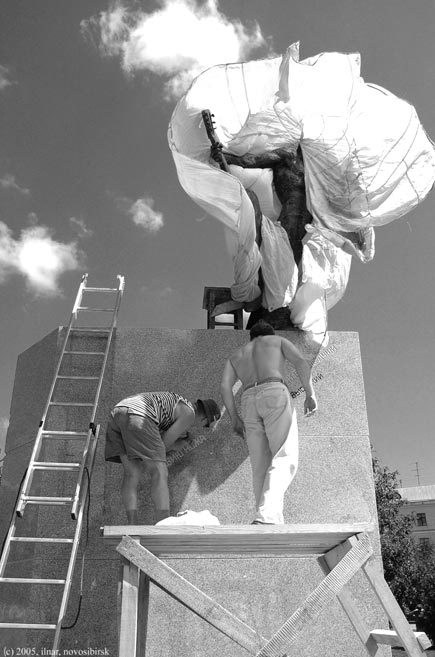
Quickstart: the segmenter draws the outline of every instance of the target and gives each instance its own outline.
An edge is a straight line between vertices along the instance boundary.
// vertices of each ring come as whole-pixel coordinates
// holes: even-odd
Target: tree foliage
[[[424,631],[435,641],[435,552],[431,546],[422,548],[416,545],[412,536],[412,530],[415,520],[412,514],[406,515],[401,511],[405,504],[399,493],[399,473],[379,464],[378,460],[373,458],[373,468],[383,564],[385,578],[402,609],[409,617],[416,608],[420,610],[416,618],[418,629]]]

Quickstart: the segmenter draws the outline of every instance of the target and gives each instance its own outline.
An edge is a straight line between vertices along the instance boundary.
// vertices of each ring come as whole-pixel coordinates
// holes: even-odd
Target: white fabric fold
[[[360,75],[360,54],[324,53],[299,61],[299,43],[294,43],[282,57],[212,67],[199,76],[176,106],[169,127],[168,138],[180,182],[188,195],[209,214],[219,220],[225,227],[227,245],[234,264],[233,298],[238,301],[251,301],[259,296],[258,271],[261,265],[267,281],[262,303],[269,309],[289,305],[292,318],[300,328],[320,335],[326,328],[326,313],[344,294],[349,276],[351,257],[342,250],[352,251],[353,240],[347,240],[345,234],[363,231],[366,247],[354,253],[363,261],[369,261],[374,255],[374,227],[386,224],[404,215],[425,198],[435,182],[435,149],[420,123],[414,107],[378,86],[365,83]],[[281,207],[274,193],[271,170],[245,170],[232,166],[229,174],[210,161],[210,144],[200,115],[205,108],[215,115],[217,137],[226,149],[240,155],[247,152],[258,154],[280,147],[294,150],[300,144],[304,160],[307,206],[313,217],[312,231],[304,243],[300,286],[295,290],[295,266],[289,244],[275,224]],[[257,193],[263,214],[264,238],[260,254],[255,238],[255,219],[253,207],[245,188]]]

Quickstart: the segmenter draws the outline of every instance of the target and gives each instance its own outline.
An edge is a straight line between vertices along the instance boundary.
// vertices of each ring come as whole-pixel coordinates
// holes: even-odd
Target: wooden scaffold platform
[[[150,580],[255,657],[282,657],[287,654],[292,645],[334,598],[338,599],[369,655],[373,657],[377,654],[379,645],[402,646],[410,657],[421,657],[431,644],[426,635],[412,630],[378,567],[374,563],[370,537],[374,527],[368,523],[353,524],[242,526],[107,526],[102,529],[104,540],[115,547],[123,559],[119,624],[119,654],[125,657],[146,656],[146,632]],[[295,558],[314,558],[319,560],[325,577],[270,639],[265,638],[192,584],[164,562],[163,558],[181,554],[206,556],[236,554],[251,558],[264,553]],[[358,609],[350,591],[346,586],[359,570],[363,572],[386,614],[394,630],[369,628]]]

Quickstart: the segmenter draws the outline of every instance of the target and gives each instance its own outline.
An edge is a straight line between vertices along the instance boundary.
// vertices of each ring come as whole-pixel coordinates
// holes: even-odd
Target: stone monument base
[[[118,328],[108,363],[97,420],[103,427],[92,476],[88,528],[81,541],[84,553],[83,594],[80,616],[73,629],[61,631],[61,650],[107,649],[109,655],[117,655],[117,596],[120,562],[117,551],[103,543],[99,527],[125,524],[126,518],[120,495],[122,465],[104,462],[104,428],[111,407],[125,396],[141,391],[173,390],[192,400],[215,397],[221,407],[220,381],[225,361],[232,351],[250,338],[244,330],[186,330]],[[319,405],[318,414],[304,419],[302,386],[291,366],[286,373],[286,381],[297,409],[299,428],[299,469],[285,497],[284,517],[288,524],[377,523],[376,508],[359,346],[357,333],[331,332],[329,344],[317,354],[310,352],[300,331],[291,331],[284,334],[314,359],[313,378]],[[282,555],[263,555],[241,558],[236,555],[187,558],[173,555],[166,560],[182,575],[266,637],[270,637],[324,577],[319,565],[311,559],[289,559]],[[224,525],[249,525],[255,516],[249,459],[245,442],[233,434],[226,412],[213,432],[199,431],[193,436],[192,449],[178,457],[168,457],[172,515],[187,509],[198,511],[208,509]],[[2,514],[0,531],[5,535],[19,485],[46,400],[62,340],[61,332],[55,331],[22,354],[18,360],[6,449],[7,457],[0,491]],[[157,587],[151,584],[147,654],[158,657],[217,657],[226,654],[236,657],[247,654]],[[337,601],[310,628],[310,636],[297,642],[294,653],[301,657],[363,657],[367,653]],[[0,595],[9,602],[0,609],[4,619],[22,622],[29,614],[47,623],[54,607],[54,593],[22,591]],[[23,534],[39,531],[54,537],[70,531],[72,521],[64,510],[27,509],[23,519]],[[66,564],[59,548],[53,545],[51,555],[43,557],[39,549],[27,547],[16,560],[24,570],[62,571]],[[354,593],[369,627],[387,627],[384,614],[365,583],[355,578]],[[50,635],[0,630],[3,645],[50,648]],[[144,477],[139,490],[141,524],[155,523],[148,480]],[[81,568],[77,566],[65,626],[74,622],[79,600]],[[64,440],[53,447],[60,460],[73,461],[75,447]],[[56,474],[51,485],[66,491],[68,483],[62,474]],[[376,531],[372,539],[376,562],[381,567],[379,540]],[[92,375],[91,358],[85,358],[79,371]],[[95,350],[93,337],[83,338],[83,349]],[[73,420],[69,411],[64,416],[65,430]]]

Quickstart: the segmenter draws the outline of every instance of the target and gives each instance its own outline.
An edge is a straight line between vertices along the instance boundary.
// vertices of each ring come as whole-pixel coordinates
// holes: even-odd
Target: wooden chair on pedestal
[[[225,326],[232,327],[237,330],[243,329],[243,307],[242,303],[233,300],[231,296],[231,292],[230,288],[220,287],[204,287],[203,308],[207,310],[207,329],[213,329]],[[233,321],[215,321],[219,315],[233,315]]]

